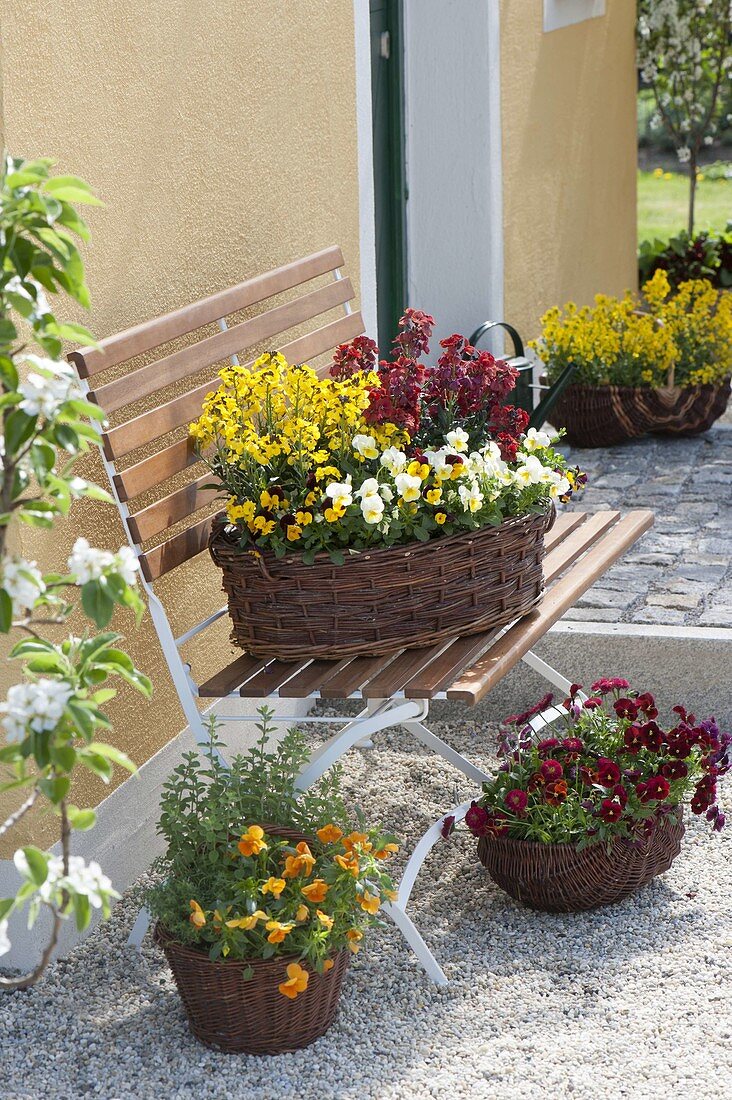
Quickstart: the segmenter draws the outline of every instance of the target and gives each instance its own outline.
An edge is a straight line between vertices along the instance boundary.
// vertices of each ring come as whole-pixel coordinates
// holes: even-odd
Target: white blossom
[[[0,710],[5,712],[4,725],[8,742],[20,742],[25,739],[28,726],[35,733],[54,729],[62,716],[66,705],[73,693],[72,688],[64,681],[43,677],[36,681],[29,681],[14,685],[8,691],[6,702],[0,704]]]
[[[136,583],[139,566],[138,560],[130,547],[122,546],[116,553],[91,547],[87,539],[80,536],[75,542],[68,560],[68,570],[75,576],[77,585],[83,585],[90,581],[95,580],[107,573],[116,573],[130,586]]]
[[[87,897],[93,908],[102,908],[105,898],[120,897],[112,886],[111,880],[105,875],[97,862],[91,861],[87,864],[81,856],[69,856],[68,874],[64,876],[63,859],[59,856],[51,856],[48,861],[48,870],[46,879],[37,892],[44,902],[54,903],[63,890],[67,890],[71,893]],[[20,848],[13,856],[17,871],[25,877],[29,877],[28,859]]]
[[[22,559],[7,559],[0,567],[0,587],[4,588],[11,598],[13,616],[19,616],[27,609],[32,607],[36,600],[45,590],[45,583],[36,562]]]
[[[62,405],[71,399],[82,399],[83,395],[73,368],[67,363],[33,355],[26,355],[22,360],[35,367],[19,385],[18,389],[23,399],[18,407],[30,416],[40,416],[50,420],[55,416]]]
[[[11,943],[7,934],[8,924],[7,918],[0,922],[0,956],[8,953],[11,948]]]

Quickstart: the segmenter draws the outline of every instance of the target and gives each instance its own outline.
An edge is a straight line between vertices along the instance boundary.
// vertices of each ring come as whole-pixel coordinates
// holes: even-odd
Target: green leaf
[[[8,593],[4,588],[0,588],[0,633],[8,633],[12,623],[12,601]]]
[[[36,673],[57,673],[62,675],[68,671],[66,664],[63,658],[60,654],[54,652],[35,655],[27,664],[26,667],[29,671]]]
[[[14,409],[6,419],[4,432],[5,440],[5,453],[8,458],[14,456],[19,450],[32,436],[36,427],[37,416],[30,416],[20,409]]]
[[[86,831],[94,827],[97,817],[96,812],[92,809],[80,809],[72,804],[67,807],[67,815],[72,828],[79,831]]]
[[[80,734],[88,740],[93,734],[95,724],[92,717],[87,708],[86,708],[76,700],[71,699],[67,704],[67,708]]]
[[[0,921],[7,918],[8,914],[12,911],[15,903],[15,898],[10,898],[6,899],[0,899]]]
[[[132,773],[136,772],[137,768],[133,761],[123,752],[115,747],[106,743],[98,742],[92,742],[88,747],[89,751],[95,752],[111,761],[119,766],[124,768]]]
[[[2,318],[0,321],[0,343],[5,344],[12,344],[17,338],[18,334],[16,328],[10,319],[6,318]]]
[[[51,747],[51,758],[53,762],[65,772],[71,772],[76,763],[77,757],[76,750],[70,745],[56,745]]]
[[[98,580],[94,581],[89,581],[82,586],[81,591],[83,608],[88,617],[92,619],[98,628],[103,628],[109,623],[114,609],[114,604],[112,599],[107,593]]]
[[[83,343],[85,345],[98,346],[95,338],[91,331],[83,325],[71,322],[64,322],[53,327],[54,334],[65,340],[69,340]]]
[[[78,435],[69,425],[62,423],[56,423],[53,428],[53,436],[56,443],[62,448],[69,453],[74,454],[78,452],[80,444]]]
[[[46,880],[48,872],[48,854],[33,846],[29,846],[22,849],[28,864],[29,874],[32,881],[36,886],[40,887]]]
[[[77,894],[73,894],[73,906],[77,930],[82,931],[89,926],[91,918],[91,904],[87,895]]]
[[[19,379],[17,369],[11,358],[6,355],[0,355],[0,381],[9,391],[16,391],[19,383]],[[5,322],[5,319],[0,319],[0,343],[4,339],[2,335],[2,327]],[[17,333],[11,337],[11,342],[16,338]]]
[[[57,199],[64,202],[99,206],[103,206],[102,201],[95,196],[88,184],[79,178],[72,176],[57,176],[48,180],[45,185],[45,191]]]
[[[70,779],[65,776],[56,776],[52,778],[43,778],[38,781],[39,788],[54,805],[58,805],[68,794],[70,787]]]
[[[109,782],[113,773],[113,768],[109,761],[102,755],[85,749],[81,749],[78,754],[81,763],[89,770],[101,778],[105,783]]]

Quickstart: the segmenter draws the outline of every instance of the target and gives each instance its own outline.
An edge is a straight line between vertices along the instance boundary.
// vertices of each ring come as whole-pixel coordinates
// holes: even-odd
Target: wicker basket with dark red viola
[[[499,751],[505,760],[493,779],[484,785],[483,797],[471,803],[464,820],[478,841],[478,856],[496,884],[528,907],[554,912],[579,911],[618,902],[668,869],[679,852],[684,833],[683,808],[688,800],[693,814],[705,814],[713,830],[722,830],[724,816],[716,803],[718,779],[729,769],[730,735],[719,730],[713,719],[700,722],[682,707],[675,707],[675,723],[660,727],[655,701],[649,692],[634,693],[623,678],[605,678],[594,683],[589,699],[576,684],[561,709],[566,716],[564,727],[545,727],[542,734],[534,734],[538,715],[557,718],[549,695],[535,707],[507,720]],[[448,816],[443,831],[448,836],[455,822]]]
[[[528,426],[528,412],[504,403],[516,383],[517,370],[455,335],[442,342],[443,353],[433,368],[418,361],[428,350],[433,318],[409,309],[401,321],[393,362],[377,361],[376,344],[364,337],[338,348],[330,375],[323,378],[306,366],[289,366],[281,355],[265,355],[250,368],[235,366],[221,371],[222,385],[205,400],[202,417],[190,429],[200,453],[228,497],[225,516],[213,526],[209,547],[214,561],[221,569],[233,625],[233,641],[256,657],[288,660],[382,655],[404,647],[430,646],[455,636],[493,629],[529,612],[542,597],[543,536],[553,519],[555,501],[566,501],[584,479],[553,446],[549,435]]]

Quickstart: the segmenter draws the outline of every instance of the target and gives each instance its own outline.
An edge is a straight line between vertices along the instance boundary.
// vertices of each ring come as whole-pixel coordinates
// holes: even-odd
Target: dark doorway
[[[401,0],[370,0],[373,149],[375,196],[375,233],[378,339],[382,354],[386,353],[396,332],[397,322],[407,303],[405,210],[406,196],[404,140],[403,20]]]

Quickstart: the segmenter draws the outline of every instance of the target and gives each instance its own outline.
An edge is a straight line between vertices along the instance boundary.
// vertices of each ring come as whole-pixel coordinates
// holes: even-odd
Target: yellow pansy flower
[[[356,954],[359,950],[361,941],[363,937],[363,931],[352,927],[346,934],[349,941],[349,948],[352,953]]]
[[[360,906],[367,912],[373,915],[377,913],[381,903],[380,896],[371,894],[366,889],[359,899]]]
[[[316,915],[319,920],[324,926],[328,931],[332,930],[334,919],[330,916],[326,914],[321,910],[317,908]]]
[[[247,931],[255,928],[257,924],[260,920],[267,920],[268,916],[263,910],[256,910],[255,912],[245,917],[238,918],[234,918],[225,922],[227,928],[234,929],[239,929]]]
[[[297,876],[303,874],[307,877],[312,871],[315,861],[307,842],[303,841],[298,843],[295,856],[287,856],[283,873],[285,878],[292,878]]]
[[[314,903],[319,903],[323,902],[330,887],[321,879],[315,879],[313,882],[301,888],[301,893],[310,901]]]

